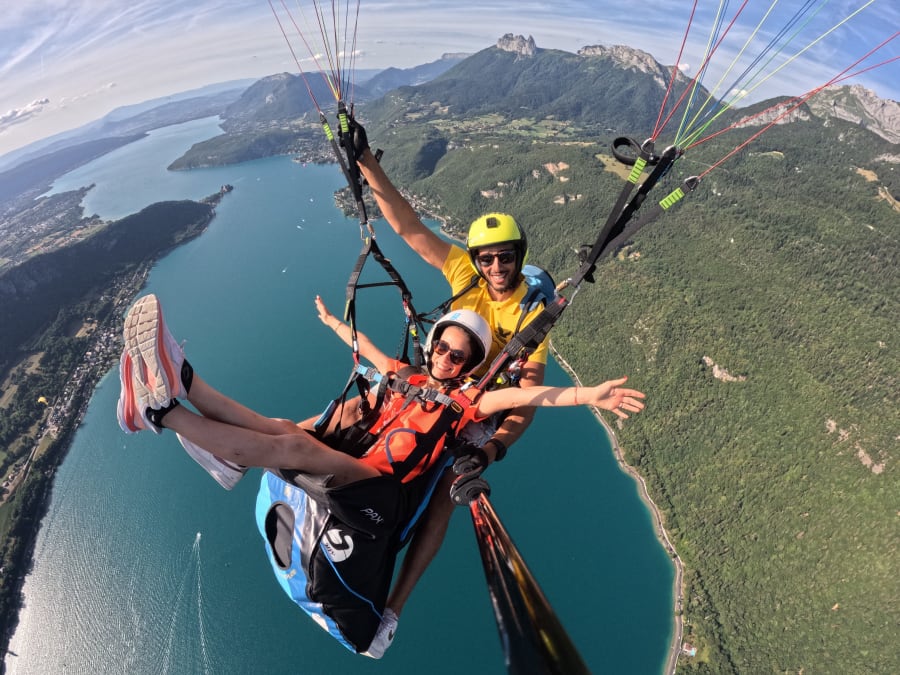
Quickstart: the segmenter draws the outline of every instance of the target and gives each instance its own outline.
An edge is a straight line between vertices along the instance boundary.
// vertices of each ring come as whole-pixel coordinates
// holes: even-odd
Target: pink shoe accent
[[[135,433],[146,428],[139,417],[135,416],[137,403],[133,385],[132,366],[131,357],[127,351],[123,351],[120,361],[119,369],[120,379],[120,395],[117,406],[117,417],[120,428],[127,433]]]

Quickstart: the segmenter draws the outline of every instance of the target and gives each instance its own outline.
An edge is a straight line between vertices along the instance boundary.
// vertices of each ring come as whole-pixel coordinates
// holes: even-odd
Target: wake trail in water
[[[174,644],[179,615],[185,593],[191,581],[196,591],[196,612],[198,625],[200,653],[203,673],[210,673],[209,655],[203,613],[202,590],[202,568],[200,550],[201,533],[197,531],[191,550],[190,559],[185,566],[185,570],[179,585],[174,602],[174,607],[161,662],[161,672],[166,673],[170,671],[174,649]]]
[[[200,548],[201,533],[197,531],[194,544],[194,551],[196,563],[196,581],[197,603],[197,618],[199,630],[201,654],[204,674],[210,672],[209,667],[209,662],[205,629],[203,617],[202,596],[202,584]]]

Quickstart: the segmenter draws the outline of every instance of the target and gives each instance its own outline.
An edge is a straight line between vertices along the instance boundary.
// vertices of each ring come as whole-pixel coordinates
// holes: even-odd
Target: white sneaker
[[[371,658],[378,659],[382,658],[386,650],[390,647],[395,636],[399,619],[392,609],[388,608],[384,611],[380,625],[368,649],[361,654]]]
[[[138,299],[131,308],[125,318],[123,334],[126,349],[134,366],[138,367],[137,374],[149,392],[152,398],[151,405],[156,408],[166,406],[171,399],[188,397],[182,378],[182,370],[185,361],[184,352],[166,326],[159,301],[155,295],[149,294]]]
[[[216,480],[225,490],[231,490],[239,481],[247,471],[247,467],[232,462],[219,457],[189,440],[180,434],[176,434],[178,439],[188,454]]]

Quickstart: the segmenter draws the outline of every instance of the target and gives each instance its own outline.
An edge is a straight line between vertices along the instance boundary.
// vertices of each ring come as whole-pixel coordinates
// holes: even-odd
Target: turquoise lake
[[[282,593],[269,567],[254,521],[254,501],[261,473],[255,469],[231,492],[224,491],[182,451],[173,433],[123,435],[116,422],[117,370],[102,379],[57,478],[24,590],[25,604],[5,662],[9,674],[68,673],[225,673],[288,672],[306,675],[340,673],[505,673],[503,657],[468,511],[458,509],[444,546],[406,606],[394,644],[380,662],[353,655],[322,631]],[[158,261],[145,288],[161,297],[168,324],[198,372],[219,389],[267,415],[298,419],[317,414],[343,385],[352,365],[349,351],[317,320],[312,300],[318,292],[336,314],[343,309],[345,283],[361,246],[357,221],[343,217],[331,197],[344,181],[336,166],[305,166],[283,157],[218,168],[174,173],[164,168],[195,142],[219,132],[215,120],[207,119],[157,130],[144,139],[105,156],[57,181],[55,191],[96,184],[85,200],[86,212],[116,219],[164,199],[200,198],[232,184],[207,232]],[[650,516],[632,479],[619,470],[604,431],[587,409],[541,410],[524,438],[512,448],[506,460],[487,471],[496,510],[593,673],[656,674],[663,669],[673,626],[673,566],[655,536]],[[430,309],[448,295],[442,277],[412,254],[384,222],[375,222],[379,243],[412,287],[417,310]],[[395,290],[362,291],[359,326],[389,353],[401,338],[402,315]],[[560,366],[549,364],[547,382],[569,383]],[[621,374],[610,364],[609,377]]]

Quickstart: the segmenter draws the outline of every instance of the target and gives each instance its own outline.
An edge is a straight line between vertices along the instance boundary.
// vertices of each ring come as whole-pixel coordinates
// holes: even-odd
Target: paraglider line
[[[316,109],[321,113],[321,109],[313,93],[305,73],[303,69],[285,30],[281,20],[277,13],[271,0],[268,0],[268,3],[277,23],[287,45],[297,66],[305,85],[309,95]]]
[[[672,75],[662,102],[654,128],[651,139],[655,141],[662,128],[660,125],[660,121],[664,113],[665,107],[674,85],[678,72],[684,50],[696,10],[698,0],[694,0],[693,6],[691,12],[678,55],[673,66]]]
[[[750,121],[782,106],[790,106],[763,128],[739,145],[720,160],[714,164],[699,177],[702,178],[723,162],[738,152],[805,102],[827,87],[844,80],[895,60],[899,57],[894,57],[859,71],[847,74],[854,68],[884,46],[900,35],[900,30],[865,54],[825,83],[807,93],[784,102],[779,102],[770,107],[751,116],[741,119],[728,127],[691,144],[685,150],[692,148],[738,126],[743,125]]]

